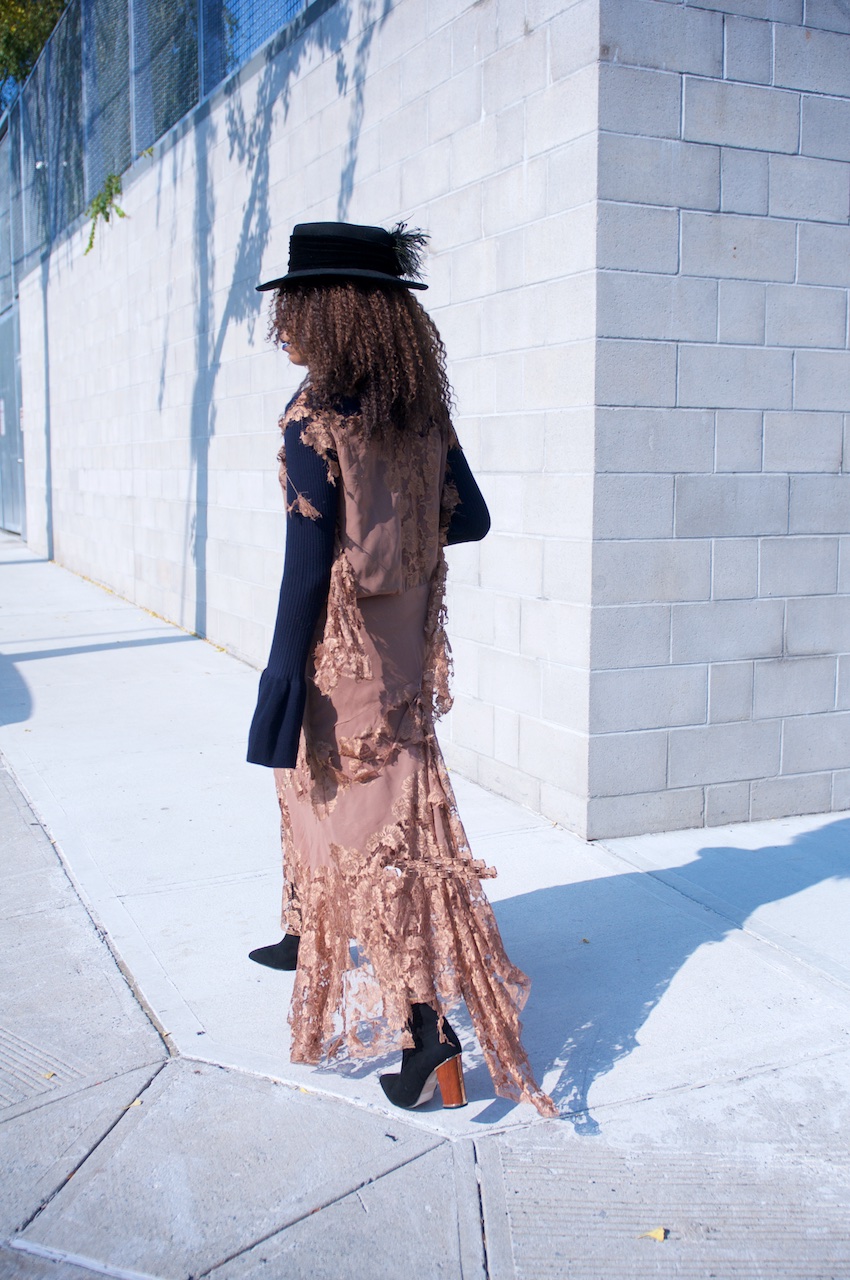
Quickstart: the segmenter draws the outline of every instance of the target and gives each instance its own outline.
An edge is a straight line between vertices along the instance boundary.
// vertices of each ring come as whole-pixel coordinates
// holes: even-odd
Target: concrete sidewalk
[[[276,806],[269,773],[241,762],[258,675],[238,661],[29,553],[19,540],[0,534],[0,831],[3,945],[0,972],[0,1277],[126,1276],[247,1278],[562,1277],[602,1280],[649,1276],[850,1279],[847,1202],[850,1197],[850,815],[829,815],[588,845],[520,807],[457,779],[458,800],[476,853],[500,870],[489,889],[510,955],[534,980],[524,1036],[538,1076],[560,1104],[560,1123],[496,1099],[463,1017],[470,1106],[459,1112],[390,1110],[377,1083],[383,1063],[337,1073],[290,1065],[285,1017],[292,977],[252,966],[245,952],[278,937],[279,859]]]

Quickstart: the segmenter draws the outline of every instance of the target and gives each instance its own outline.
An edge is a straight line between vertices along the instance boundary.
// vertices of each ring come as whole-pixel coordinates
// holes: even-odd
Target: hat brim
[[[256,286],[256,291],[264,292],[282,288],[291,283],[309,283],[312,279],[322,283],[334,280],[342,282],[353,279],[373,280],[388,286],[420,290],[426,290],[429,286],[422,282],[408,280],[373,270],[353,268],[342,270],[337,267],[308,269],[291,272],[284,276],[266,282]]]

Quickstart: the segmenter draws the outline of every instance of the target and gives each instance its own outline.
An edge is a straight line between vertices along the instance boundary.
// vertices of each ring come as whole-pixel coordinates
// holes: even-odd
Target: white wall
[[[220,92],[126,175],[122,204],[129,218],[98,230],[94,252],[85,257],[86,225],[53,252],[46,289],[48,379],[44,379],[44,277],[33,272],[21,289],[30,540],[38,550],[47,547],[44,440],[50,428],[54,554],[58,560],[261,666],[269,647],[282,559],[283,521],[276,472],[277,418],[297,381],[286,360],[266,345],[263,301],[253,285],[285,267],[290,229],[299,220],[340,217],[389,225],[401,216],[431,231],[430,292],[422,297],[444,332],[457,399],[458,430],[491,504],[494,532],[483,546],[452,550],[451,624],[456,660],[456,709],[442,735],[453,764],[468,775],[582,827],[586,802],[590,573],[593,468],[594,294],[598,0],[481,0],[340,0],[271,61],[258,57],[233,91]]]
[[[597,402],[590,832],[603,835],[850,807],[850,481],[848,305],[850,258],[850,22],[843,4],[794,0],[677,5],[651,0],[604,0],[600,92]]]
[[[433,233],[427,304],[447,339],[461,437],[491,505],[494,531],[481,546],[452,549],[451,628],[456,658],[456,707],[442,735],[450,762],[461,771],[583,833],[599,836],[850,806],[850,362],[847,297],[850,273],[850,23],[837,0],[723,0],[707,4],[635,0],[338,0],[296,40],[257,60],[129,172],[122,204],[130,217],[99,230],[94,253],[83,256],[88,227],[80,226],[20,290],[30,543],[47,548],[46,444],[50,440],[53,546],[58,560],[262,666],[271,636],[282,557],[283,521],[276,475],[277,418],[297,379],[265,340],[266,320],[253,284],[285,267],[289,229],[298,220],[339,217],[389,225],[401,216]]]

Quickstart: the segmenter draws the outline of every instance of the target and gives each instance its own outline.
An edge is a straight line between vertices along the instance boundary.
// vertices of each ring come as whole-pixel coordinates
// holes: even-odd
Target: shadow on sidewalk
[[[641,1028],[687,960],[704,944],[718,943],[743,926],[755,909],[795,894],[823,881],[850,879],[850,820],[842,819],[796,837],[791,843],[754,849],[707,846],[691,862],[652,872],[638,871],[544,889],[493,904],[509,956],[532,978],[532,994],[523,1018],[525,1042],[539,1077],[557,1066],[562,1073],[551,1092],[560,1109],[580,1133],[591,1135],[600,1131],[587,1106],[591,1085],[636,1047]],[[704,915],[673,911],[668,889],[652,892],[659,880],[706,907]],[[497,1103],[479,1118],[492,1123],[501,1104]]]

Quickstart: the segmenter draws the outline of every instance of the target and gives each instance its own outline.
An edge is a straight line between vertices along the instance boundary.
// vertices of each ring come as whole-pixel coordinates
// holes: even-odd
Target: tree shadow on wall
[[[195,195],[194,200],[194,272],[196,284],[196,360],[190,423],[191,454],[187,496],[181,597],[185,602],[192,570],[195,606],[193,630],[204,637],[207,633],[207,563],[210,441],[215,433],[216,387],[228,333],[233,325],[247,325],[249,345],[254,345],[257,323],[262,313],[262,297],[255,292],[272,227],[270,208],[270,145],[289,120],[293,88],[312,58],[335,58],[337,95],[352,95],[352,103],[337,205],[342,218],[351,200],[364,110],[364,89],[372,40],[391,10],[391,0],[338,0],[310,24],[295,22],[268,48],[265,65],[258,78],[256,100],[248,118],[237,79],[228,84],[225,117],[229,154],[250,176],[249,194],[244,202],[228,283],[221,282],[213,234],[217,214],[226,212],[230,190],[220,199],[210,168],[210,155],[218,143],[217,129],[208,113],[200,112],[194,122]],[[348,65],[346,48],[356,11],[362,30]],[[160,383],[163,387],[168,340],[166,333]],[[294,204],[310,204],[309,194],[304,192]]]
[[[523,1016],[524,1042],[539,1078],[556,1067],[560,1073],[551,1092],[562,1114],[585,1136],[600,1131],[587,1103],[591,1086],[638,1046],[640,1030],[682,968],[701,946],[719,943],[743,928],[755,909],[800,892],[823,881],[850,879],[850,820],[843,819],[798,836],[788,844],[754,849],[706,847],[687,864],[657,872],[633,872],[539,890],[493,904],[508,954],[532,979],[532,994]],[[743,986],[728,994],[731,1007],[747,1004],[746,970],[740,973]],[[669,888],[702,905],[703,910],[678,909]],[[494,1103],[479,1119],[491,1121],[512,1104]]]

